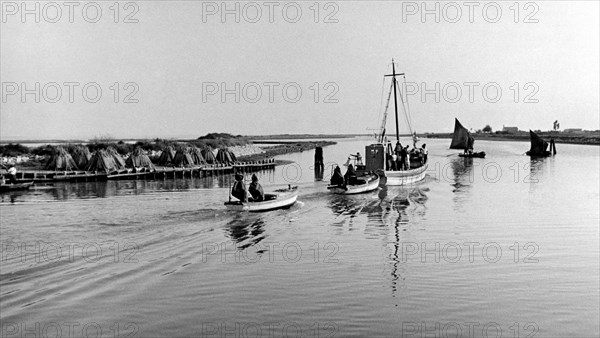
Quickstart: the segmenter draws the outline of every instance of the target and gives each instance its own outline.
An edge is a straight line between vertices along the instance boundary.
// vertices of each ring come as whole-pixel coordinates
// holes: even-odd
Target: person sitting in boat
[[[12,184],[16,184],[18,183],[16,179],[17,170],[14,165],[10,165],[8,170],[7,172],[7,176],[8,182]]]
[[[346,167],[348,167],[350,164],[352,160],[351,157],[352,155],[348,157],[346,163],[343,165]]]
[[[252,197],[255,202],[265,201],[264,200],[264,191],[262,187],[258,181],[258,177],[254,174],[252,176],[252,182],[250,185],[248,190]]]
[[[232,196],[243,202],[248,202],[247,193],[247,191],[245,185],[243,181],[243,177],[241,174],[237,173],[235,175],[235,181],[232,188],[231,193]]]
[[[332,176],[330,182],[331,185],[344,185],[344,181],[345,181],[344,177],[341,172],[341,170],[339,166],[336,166],[335,168]]]
[[[353,166],[354,165],[350,164],[346,173],[344,176],[344,184],[347,185],[352,185],[356,184],[357,180],[357,176]]]

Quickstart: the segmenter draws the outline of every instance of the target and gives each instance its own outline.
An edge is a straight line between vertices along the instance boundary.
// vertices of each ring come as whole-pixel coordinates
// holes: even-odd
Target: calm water
[[[594,337],[599,335],[599,185],[600,147],[558,144],[558,157],[532,161],[523,155],[529,143],[477,141],[477,149],[487,151],[488,159],[463,160],[447,149],[450,140],[425,140],[430,150],[429,178],[415,186],[390,188],[352,198],[328,195],[325,182],[314,179],[313,151],[283,156],[297,163],[259,174],[266,190],[291,183],[300,187],[299,202],[290,209],[260,214],[231,213],[223,210],[231,177],[155,181],[124,181],[37,186],[33,191],[0,195],[1,229],[0,313],[3,337],[40,336],[99,336],[106,337],[203,336],[207,337],[278,336],[332,337],[362,336],[449,337],[457,336],[548,337]],[[325,162],[343,162],[349,153],[363,152],[367,140],[349,139],[324,149]],[[331,170],[328,165],[324,174],[326,181]]]

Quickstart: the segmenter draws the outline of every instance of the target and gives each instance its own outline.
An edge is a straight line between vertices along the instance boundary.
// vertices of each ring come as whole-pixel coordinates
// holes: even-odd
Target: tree
[[[492,132],[492,127],[490,125],[486,125],[482,130],[483,132],[490,133]]]

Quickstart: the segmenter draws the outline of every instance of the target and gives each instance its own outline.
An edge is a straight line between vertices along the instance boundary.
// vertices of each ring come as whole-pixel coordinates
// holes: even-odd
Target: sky
[[[51,2],[23,2],[2,1],[0,32],[0,78],[2,93],[0,104],[0,140],[183,137],[197,137],[214,131],[248,135],[271,134],[322,134],[370,133],[379,126],[390,84],[391,58],[406,78],[400,78],[409,105],[413,129],[419,132],[452,132],[456,116],[467,128],[480,129],[488,124],[496,131],[504,126],[548,130],[557,119],[562,128],[600,129],[599,98],[599,1],[460,2],[384,1],[283,2],[141,1]],[[393,130],[394,120],[391,114],[386,128]],[[401,132],[408,132],[406,123],[400,119]]]

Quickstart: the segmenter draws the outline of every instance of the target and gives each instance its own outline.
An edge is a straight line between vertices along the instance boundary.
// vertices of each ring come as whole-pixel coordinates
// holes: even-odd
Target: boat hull
[[[378,175],[373,175],[365,184],[355,185],[348,185],[344,187],[336,185],[330,185],[326,188],[332,193],[342,195],[349,195],[365,193],[373,191],[377,189],[380,183],[380,179]]]
[[[393,171],[385,171],[385,175],[387,179],[386,185],[391,186],[399,186],[411,184],[421,181],[425,178],[428,165],[426,162],[424,165],[418,168],[413,169],[409,170]]]
[[[284,191],[277,191],[271,195],[277,195],[275,199],[259,202],[243,202],[237,201],[225,202],[224,204],[228,210],[235,211],[262,212],[291,207],[292,205],[296,203],[298,194],[297,187],[292,188]]]
[[[30,188],[33,184],[33,182],[26,182],[26,183],[6,184],[4,184],[0,185],[0,192],[12,191],[19,190],[26,190]]]
[[[485,158],[486,154],[485,152],[476,152],[478,153],[466,154],[462,153],[458,155],[459,157],[470,158]]]

